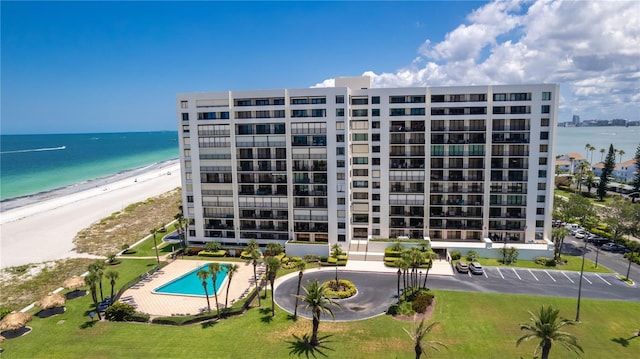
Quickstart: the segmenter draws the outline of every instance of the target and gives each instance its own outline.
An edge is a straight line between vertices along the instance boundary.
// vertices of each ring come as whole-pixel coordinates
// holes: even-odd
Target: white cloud
[[[467,22],[448,32],[443,40],[426,39],[418,49],[419,57],[406,66],[392,73],[364,72],[373,78],[373,87],[501,84],[506,83],[559,83],[561,87],[560,121],[568,120],[574,112],[586,119],[624,117],[635,120],[639,119],[640,109],[638,102],[640,90],[640,5],[635,1],[592,1],[527,0],[521,1],[495,1],[481,6],[466,17]]]

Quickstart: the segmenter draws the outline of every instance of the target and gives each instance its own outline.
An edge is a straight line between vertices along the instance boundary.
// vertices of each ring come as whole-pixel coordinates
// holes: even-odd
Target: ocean
[[[25,135],[0,135],[0,201],[30,195],[100,178],[109,177],[119,173],[165,161],[178,158],[179,154],[177,131],[157,132]],[[588,155],[584,145],[588,143],[597,148],[589,157],[593,156],[593,162],[601,161],[600,148],[608,150],[609,144],[613,144],[615,148],[624,150],[623,160],[632,159],[640,142],[640,127],[587,127],[571,128],[559,127],[555,155],[572,152]]]
[[[95,179],[109,177],[122,172],[177,158],[179,157],[178,138],[177,131],[156,132],[108,133],[76,134],[16,135],[0,135],[0,200],[4,200],[52,190]]]

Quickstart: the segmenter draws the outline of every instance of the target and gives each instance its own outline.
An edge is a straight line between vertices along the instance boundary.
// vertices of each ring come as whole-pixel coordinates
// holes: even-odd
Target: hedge
[[[357,290],[354,284],[350,281],[342,279],[339,279],[338,282],[343,285],[348,287],[348,289],[344,291],[335,291],[331,290],[330,283],[335,281],[327,281],[326,294],[330,297],[336,299],[342,299],[351,297],[355,295]]]
[[[203,250],[199,252],[198,251],[198,256],[209,257],[224,257],[226,253],[226,250],[210,251]]]

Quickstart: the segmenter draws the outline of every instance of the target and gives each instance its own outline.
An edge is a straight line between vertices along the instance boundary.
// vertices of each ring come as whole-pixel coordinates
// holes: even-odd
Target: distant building
[[[578,115],[573,115],[572,122],[573,124],[577,126],[580,125],[580,116]]]
[[[586,161],[585,157],[578,153],[575,153],[572,152],[564,154],[557,158],[557,160],[564,161],[568,162],[569,164],[567,171],[571,173],[575,173],[580,163]],[[566,164],[563,161],[562,164]]]
[[[626,126],[627,124],[627,120],[625,119],[612,119],[611,121],[611,125],[614,126]]]
[[[625,161],[616,165],[613,172],[612,171],[612,176],[620,181],[629,182],[633,180],[636,172],[639,170],[638,165],[635,161],[635,159],[632,159]]]

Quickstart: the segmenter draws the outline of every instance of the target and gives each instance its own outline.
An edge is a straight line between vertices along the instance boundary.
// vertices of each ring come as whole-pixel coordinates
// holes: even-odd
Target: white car
[[[589,235],[591,234],[585,231],[578,231],[580,232],[576,232],[575,237],[577,239],[583,239]]]

